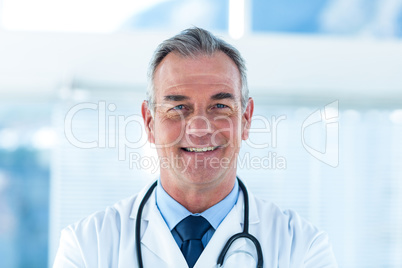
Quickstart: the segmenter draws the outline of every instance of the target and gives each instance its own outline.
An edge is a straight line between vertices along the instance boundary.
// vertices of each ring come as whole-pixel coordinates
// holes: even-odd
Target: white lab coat
[[[102,212],[98,212],[62,230],[60,244],[53,267],[119,267],[123,268],[132,267],[138,267],[135,246],[135,221],[138,207],[149,185],[136,196],[123,200]],[[250,231],[259,241],[262,248],[264,260],[264,267],[337,267],[326,233],[319,231],[292,211],[281,211],[276,205],[256,198],[249,191],[250,221]],[[143,212],[141,226],[141,243],[144,268],[164,267],[180,268],[188,267],[182,254],[156,205],[154,191],[145,206]],[[194,268],[209,268],[216,267],[216,262],[220,252],[227,240],[234,234],[242,231],[243,225],[243,196],[240,192],[238,202],[222,222],[207,245],[196,263]],[[250,255],[238,253],[229,258],[225,267],[256,267]],[[255,251],[252,244],[243,239],[232,245],[229,253],[245,250],[256,256]]]

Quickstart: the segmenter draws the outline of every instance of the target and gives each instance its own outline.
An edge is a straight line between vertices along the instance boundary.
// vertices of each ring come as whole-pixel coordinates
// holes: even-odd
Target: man
[[[54,267],[140,267],[143,263],[143,267],[215,267],[220,253],[228,239],[248,226],[248,232],[260,242],[253,243],[250,239],[242,238],[235,240],[224,259],[226,267],[256,267],[259,258],[264,267],[336,267],[336,262],[326,235],[291,211],[282,211],[273,204],[256,198],[250,192],[247,200],[244,185],[236,178],[236,161],[242,141],[248,138],[254,105],[253,99],[248,97],[246,70],[243,59],[235,48],[201,28],[191,28],[165,41],[158,47],[150,64],[148,98],[142,105],[142,113],[149,142],[155,144],[160,160],[160,177],[154,190],[148,186],[136,196],[122,201],[63,230],[61,240]],[[262,257],[255,249],[261,247]],[[245,208],[250,210],[244,215]]]

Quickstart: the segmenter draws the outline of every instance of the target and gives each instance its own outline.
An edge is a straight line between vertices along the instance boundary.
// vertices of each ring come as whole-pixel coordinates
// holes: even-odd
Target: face
[[[204,185],[218,183],[235,178],[236,172],[236,159],[241,145],[241,141],[247,139],[253,110],[253,100],[249,98],[246,111],[242,114],[241,99],[241,84],[240,75],[236,65],[227,55],[221,52],[217,52],[211,56],[199,56],[195,58],[186,58],[175,53],[168,54],[160,64],[156,70],[154,78],[155,94],[155,113],[153,118],[147,107],[147,102],[143,104],[142,111],[149,141],[155,144],[161,163],[161,180],[170,183],[184,185]]]

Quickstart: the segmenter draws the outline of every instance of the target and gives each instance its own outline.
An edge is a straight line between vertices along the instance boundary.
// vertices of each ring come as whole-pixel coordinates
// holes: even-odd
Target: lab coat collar
[[[248,187],[246,183],[242,180],[243,183],[246,187],[248,193],[249,201],[249,224],[256,224],[260,222],[259,216],[258,214],[257,207],[254,195],[250,192]],[[235,207],[240,215],[241,216],[241,220],[240,221],[243,226],[244,222],[244,216],[243,218],[244,212],[244,196],[243,192],[240,187],[240,191],[238,200]]]
[[[249,208],[250,206],[249,213],[250,211],[249,220],[249,224],[255,224],[260,221],[257,209],[254,195],[248,190],[249,200]],[[155,182],[154,180],[150,183],[139,192],[133,205],[130,215],[130,219],[135,219],[137,214],[138,209],[140,204],[149,188]],[[244,222],[243,213],[244,215],[244,196],[240,187],[240,191],[239,196],[236,204],[234,208],[240,213],[241,217],[241,224],[245,223]],[[149,199],[150,203],[155,204],[155,197],[154,190]],[[143,219],[148,219],[147,214],[147,209],[144,208],[143,215]],[[249,189],[246,183],[242,180],[245,185],[247,189]],[[147,207],[149,206],[144,206]]]
[[[151,182],[146,186],[138,193],[134,203],[131,210],[130,214],[130,218],[132,219],[136,219],[139,206],[143,199],[146,193],[154,182],[156,181],[154,180]],[[144,220],[144,215],[147,214],[146,209],[148,207],[147,205],[151,200],[155,200],[155,197],[154,190],[144,208],[142,217]],[[154,202],[153,202],[154,204],[156,203]]]
[[[145,205],[142,213],[141,230],[141,243],[145,248],[142,249],[144,255],[146,249],[153,253],[155,258],[161,259],[166,264],[165,267],[175,267],[171,265],[177,264],[177,267],[187,267],[187,264],[169,229],[159,211],[156,205],[155,198],[155,191],[153,191]],[[138,195],[134,203],[130,216],[131,219],[136,219],[139,206],[146,193],[154,181],[146,186]],[[143,259],[145,268],[148,260]]]

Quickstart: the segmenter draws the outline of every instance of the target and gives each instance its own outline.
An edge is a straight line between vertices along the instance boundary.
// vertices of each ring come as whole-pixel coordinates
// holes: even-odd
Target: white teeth
[[[212,151],[218,147],[205,147],[203,148],[185,148],[186,151],[193,152],[201,152]]]

